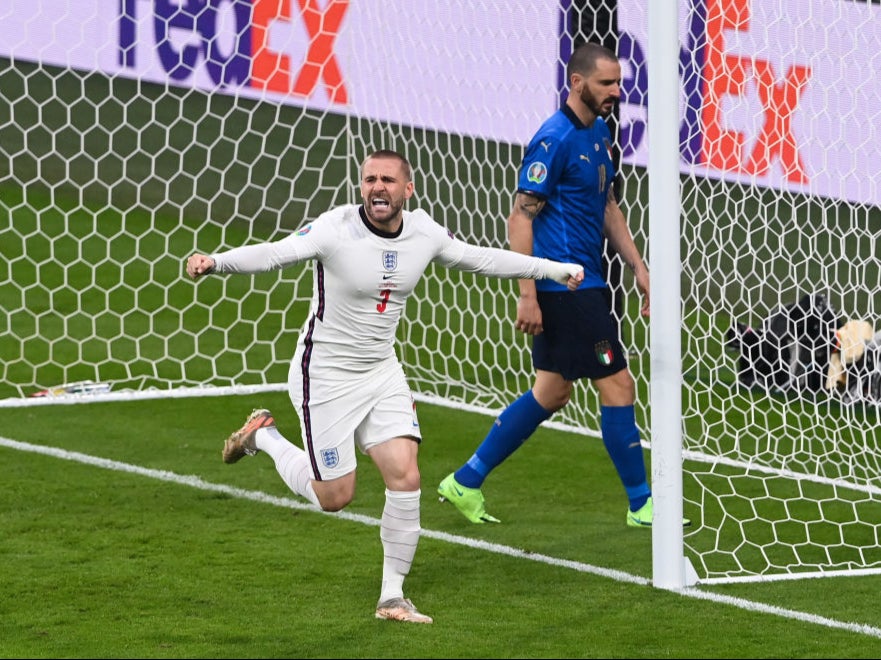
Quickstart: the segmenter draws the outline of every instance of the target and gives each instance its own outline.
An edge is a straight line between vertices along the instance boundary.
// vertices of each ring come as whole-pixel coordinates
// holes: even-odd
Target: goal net
[[[502,248],[522,150],[536,128],[564,99],[565,63],[573,44],[598,39],[619,52],[624,73],[621,105],[610,121],[618,136],[618,195],[649,265],[647,16],[638,0],[465,2],[428,3],[327,0],[6,0],[0,7],[0,202],[7,220],[0,225],[0,405],[38,405],[96,400],[284,389],[290,357],[311,296],[310,266],[245,278],[208,278],[196,286],[183,275],[186,256],[282,237],[335,204],[358,202],[358,164],[374,148],[405,152],[414,167],[416,192],[412,202],[467,241]],[[872,3],[817,0],[683,0],[678,2],[680,33],[680,119],[683,490],[685,515],[695,522],[685,533],[685,552],[703,583],[881,570],[881,456],[876,415],[881,397],[875,347],[881,188],[875,157],[880,147],[881,8]],[[432,268],[411,301],[399,332],[399,353],[419,399],[493,414],[532,385],[528,339],[513,329],[516,284]],[[637,417],[650,449],[650,330],[632,281],[612,255],[609,267],[614,307],[637,386]],[[579,382],[571,403],[548,424],[597,438],[599,405],[589,384]]]

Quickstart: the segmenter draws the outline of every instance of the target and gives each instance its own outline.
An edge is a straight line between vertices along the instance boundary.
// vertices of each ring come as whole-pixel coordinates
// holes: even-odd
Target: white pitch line
[[[222,484],[211,483],[192,475],[182,475],[169,471],[152,469],[53,447],[41,446],[0,437],[0,446],[77,462],[115,471],[132,473],[155,479],[193,487],[202,490],[223,493],[236,498],[245,499],[291,509],[314,512],[376,527],[380,526],[380,520],[369,516],[344,512],[324,512],[319,508],[295,499],[274,496],[260,491],[247,490]],[[608,578],[617,581],[646,586],[651,586],[651,580],[624,572],[595,566],[575,561],[562,559],[503,545],[438,531],[423,529],[422,536],[516,558],[533,561]],[[849,622],[844,622],[820,616],[711,592],[694,587],[672,591],[682,596],[733,606],[744,610],[763,613],[874,637],[881,638],[881,628]]]

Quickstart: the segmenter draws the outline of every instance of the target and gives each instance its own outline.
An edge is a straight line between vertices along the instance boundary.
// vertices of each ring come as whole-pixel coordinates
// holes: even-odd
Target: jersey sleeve
[[[234,248],[227,251],[211,255],[215,262],[215,272],[249,274],[259,273],[282,269],[310,259],[321,258],[331,251],[335,243],[331,229],[331,223],[323,215],[314,221],[303,226],[294,233],[279,240]]]
[[[544,272],[537,258],[498,248],[474,246],[457,240],[455,245],[441,253],[442,256],[456,256],[444,265],[460,270],[507,278],[517,278],[540,279],[544,277]]]
[[[498,248],[475,246],[457,239],[443,229],[447,236],[442,241],[442,248],[434,259],[435,262],[449,268],[509,279],[519,278],[530,279],[542,279],[550,277],[549,264],[548,260]]]
[[[517,192],[529,194],[542,200],[547,200],[557,184],[563,171],[563,167],[565,144],[558,136],[541,131],[531,140],[524,155],[518,177],[518,183]]]

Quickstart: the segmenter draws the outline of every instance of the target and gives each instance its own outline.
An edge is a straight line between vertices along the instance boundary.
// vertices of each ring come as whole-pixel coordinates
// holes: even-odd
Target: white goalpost
[[[659,99],[648,107],[648,136],[653,147],[649,153],[649,189],[648,208],[651,218],[648,237],[651,248],[651,303],[652,313],[650,325],[651,363],[650,391],[652,404],[650,416],[652,433],[651,478],[654,506],[652,550],[653,582],[657,587],[674,589],[693,584],[697,578],[683,550],[683,527],[682,454],[681,333],[682,321],[679,278],[680,270],[680,203],[678,129],[678,98],[667,95],[666,91],[678,87],[678,0],[650,4],[648,18],[648,90],[650,98]]]
[[[0,11],[0,278],[0,407],[57,405],[152,397],[208,396],[285,390],[288,362],[311,295],[311,269],[297,269],[240,280],[212,278],[195,287],[182,273],[187,255],[282,237],[333,205],[358,201],[357,164],[373,148],[399,149],[412,161],[417,192],[413,201],[467,241],[502,247],[523,146],[564,97],[566,59],[574,43],[596,39],[617,50],[623,65],[622,102],[610,122],[618,138],[619,198],[652,273],[652,317],[639,317],[639,294],[614,257],[609,262],[614,307],[637,386],[637,417],[651,461],[656,510],[653,573],[657,587],[881,572],[881,371],[877,241],[881,232],[881,176],[875,163],[881,147],[881,6],[856,0],[589,0],[421,3],[322,0],[6,0]],[[528,339],[513,329],[514,284],[432,269],[407,310],[399,335],[401,357],[420,400],[494,415],[533,382]],[[546,424],[598,438],[598,402],[590,385],[578,382],[572,403]]]

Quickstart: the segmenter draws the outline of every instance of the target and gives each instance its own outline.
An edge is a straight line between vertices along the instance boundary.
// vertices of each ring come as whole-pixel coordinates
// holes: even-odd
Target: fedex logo
[[[749,0],[695,0],[688,29],[688,42],[680,55],[680,71],[684,95],[683,120],[680,129],[681,157],[685,162],[702,165],[719,171],[761,176],[767,175],[774,163],[779,164],[784,179],[790,183],[803,184],[809,181],[792,127],[792,121],[812,74],[811,67],[795,63],[780,71],[769,61],[759,57],[732,55],[726,45],[726,32],[750,31],[752,18]],[[645,52],[637,40],[625,33],[620,38],[619,56],[631,64],[632,78],[623,81],[622,102],[644,107],[649,102]],[[733,98],[756,103],[761,109],[760,130],[754,135],[726,127],[724,105]],[[621,128],[622,156],[631,155],[645,138],[646,124],[645,120],[636,120]]]
[[[149,39],[163,68],[172,80],[187,80],[201,65],[217,86],[242,86],[307,97],[322,83],[331,103],[347,104],[348,94],[343,74],[334,51],[334,46],[349,4],[349,0],[327,0],[321,7],[318,0],[119,0],[118,63],[125,68],[137,68],[137,44]],[[289,55],[273,49],[271,38],[274,31],[296,20],[308,36],[308,47],[302,64],[295,71]],[[148,34],[138,34],[145,24],[137,12],[147,4],[151,20]],[[297,6],[296,19],[292,13],[292,2]]]

